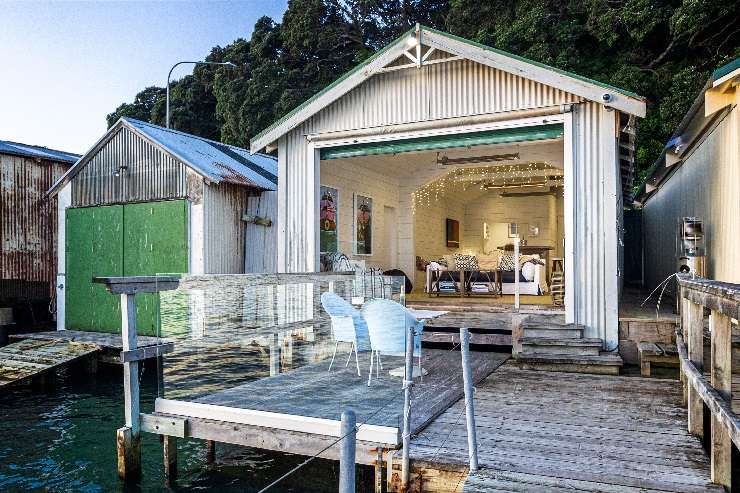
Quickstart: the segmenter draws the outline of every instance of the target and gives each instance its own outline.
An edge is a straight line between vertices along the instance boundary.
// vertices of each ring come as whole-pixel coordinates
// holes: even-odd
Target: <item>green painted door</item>
[[[123,271],[123,206],[118,205],[89,208],[66,209],[65,243],[66,255],[65,280],[65,307],[66,327],[70,329],[119,332],[121,324],[120,303],[119,298],[108,293],[103,285],[91,283],[91,279],[96,276],[121,276]]]
[[[188,269],[187,218],[187,200],[178,200],[124,205],[66,209],[66,296],[65,300],[66,328],[117,333],[121,328],[120,298],[108,293],[102,285],[92,284],[91,279],[97,276],[152,275],[164,273],[185,273]],[[137,320],[138,332],[143,335],[154,335],[156,324],[156,297],[152,295],[137,295]]]
[[[188,257],[187,202],[182,200],[133,204],[127,204],[124,208],[123,248],[124,256],[123,275],[130,276],[181,273],[188,272]],[[157,296],[153,294],[137,295],[137,325],[139,334],[156,335]]]

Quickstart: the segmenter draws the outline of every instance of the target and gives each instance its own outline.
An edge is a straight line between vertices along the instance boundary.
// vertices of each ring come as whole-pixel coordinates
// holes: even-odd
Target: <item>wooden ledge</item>
[[[127,277],[94,277],[91,282],[95,283],[104,284],[109,292],[113,294],[125,294],[152,293],[177,289],[179,285],[180,279],[178,276],[129,276]]]

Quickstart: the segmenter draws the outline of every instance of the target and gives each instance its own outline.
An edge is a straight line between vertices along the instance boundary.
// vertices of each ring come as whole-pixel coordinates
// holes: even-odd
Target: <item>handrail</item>
[[[676,330],[676,342],[682,371],[696,390],[713,415],[717,415],[722,424],[729,432],[731,438],[736,447],[740,448],[740,418],[731,410],[731,404],[724,399],[706,380],[703,375],[693,364],[688,358],[687,349],[680,330]]]
[[[732,411],[732,319],[740,319],[740,285],[717,281],[696,276],[678,275],[677,280],[680,292],[680,329],[676,329],[676,344],[679,354],[681,374],[688,411],[688,431],[701,438],[710,433],[711,477],[713,482],[730,488],[732,480],[732,443],[740,449],[740,418]],[[708,382],[704,375],[704,309],[710,310],[709,323],[711,338],[711,359],[707,365],[711,376]],[[704,425],[704,404],[711,414],[711,428],[706,431]]]

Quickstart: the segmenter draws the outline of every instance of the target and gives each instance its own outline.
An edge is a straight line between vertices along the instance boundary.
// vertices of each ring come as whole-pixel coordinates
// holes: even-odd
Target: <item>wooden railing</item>
[[[740,449],[740,421],[732,409],[731,401],[732,375],[732,319],[740,319],[740,285],[719,282],[696,277],[680,276],[678,281],[680,292],[681,324],[676,333],[676,341],[679,354],[684,394],[688,409],[688,429],[690,433],[703,439],[710,444],[711,476],[713,482],[727,487],[731,486],[731,467],[732,445]],[[704,361],[704,310],[709,310],[709,325],[711,337],[711,361]],[[705,430],[704,421],[705,408],[711,413],[711,427]],[[710,378],[708,382],[704,375],[705,366],[708,366]]]

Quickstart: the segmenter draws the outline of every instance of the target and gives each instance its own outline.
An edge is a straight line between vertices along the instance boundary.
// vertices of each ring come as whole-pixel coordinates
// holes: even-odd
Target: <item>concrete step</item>
[[[516,362],[520,368],[532,370],[599,374],[618,375],[623,364],[621,357],[617,354],[605,352],[601,352],[597,355],[571,356],[552,354],[535,353],[531,354],[521,354],[517,355]]]
[[[522,348],[521,353],[527,355],[534,354],[562,355],[567,356],[598,356],[602,347],[602,340],[597,338],[588,339],[578,338],[571,338],[525,337],[520,340]]]

